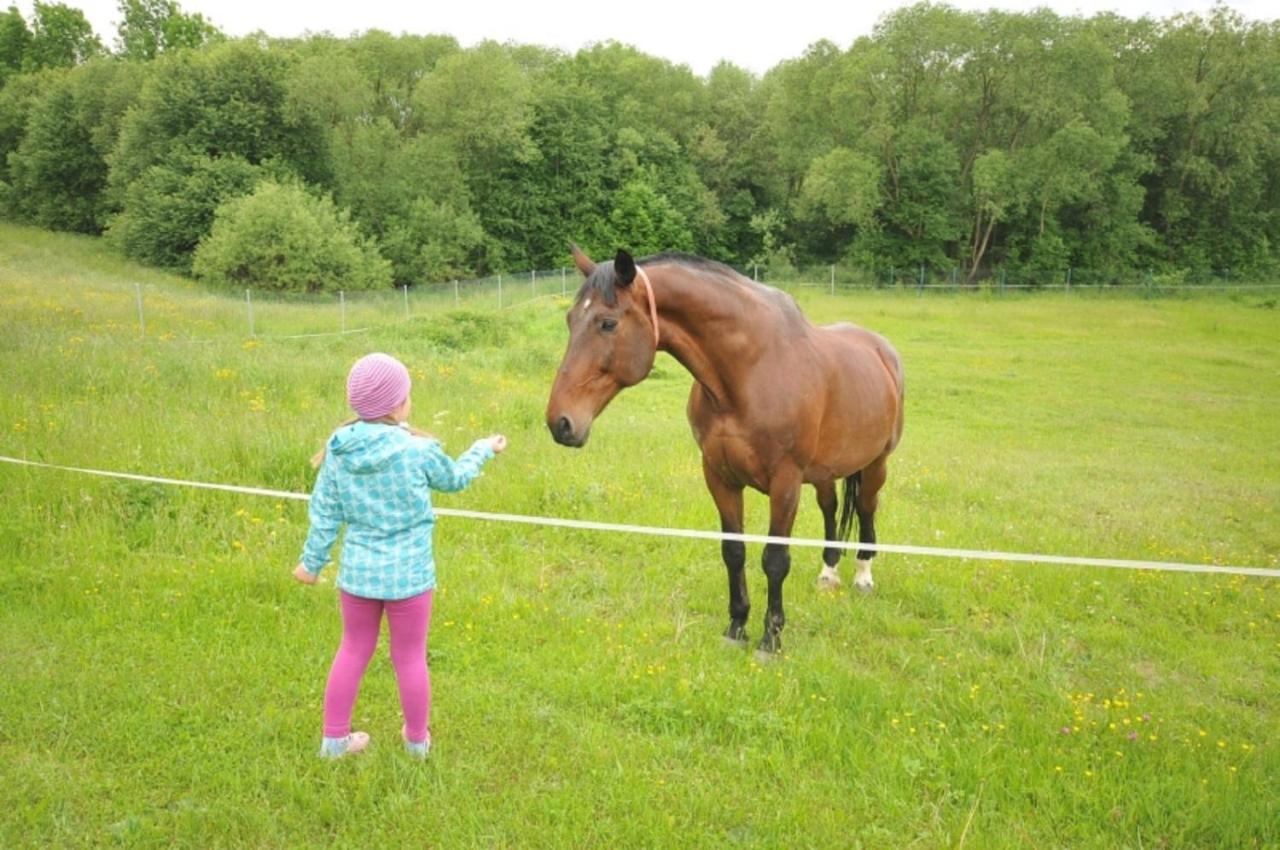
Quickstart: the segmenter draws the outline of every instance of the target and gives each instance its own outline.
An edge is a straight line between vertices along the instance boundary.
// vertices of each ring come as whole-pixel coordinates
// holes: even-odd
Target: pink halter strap
[[[649,310],[653,328],[655,348],[657,348],[659,341],[659,331],[656,307],[656,301],[652,287],[648,277],[646,273],[642,267],[637,266],[636,268],[647,292],[649,305]]]

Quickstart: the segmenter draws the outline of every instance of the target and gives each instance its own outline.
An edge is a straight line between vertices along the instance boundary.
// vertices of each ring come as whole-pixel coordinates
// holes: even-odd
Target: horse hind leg
[[[828,541],[839,541],[837,521],[838,499],[835,482],[831,481],[815,484],[818,505],[823,515],[824,525],[824,539]],[[838,571],[838,564],[842,554],[842,549],[829,547],[823,549],[823,565],[817,581],[818,590],[833,591],[839,588],[842,584]]]
[[[857,480],[854,493],[845,496],[852,495],[859,523],[859,543],[875,545],[876,541],[874,519],[878,503],[878,494],[887,477],[887,455],[882,455],[856,475]],[[854,581],[855,588],[868,594],[875,588],[871,568],[876,551],[859,549],[856,554],[858,566]]]

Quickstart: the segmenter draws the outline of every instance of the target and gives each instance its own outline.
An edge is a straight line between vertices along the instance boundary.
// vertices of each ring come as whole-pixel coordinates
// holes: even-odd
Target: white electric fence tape
[[[437,507],[433,509],[436,515],[487,521],[677,538],[740,541],[750,543],[770,543],[813,548],[832,548],[979,560],[1057,564],[1079,566],[1191,573],[1205,573],[1280,578],[1280,569],[1239,566],[1229,566],[1020,553],[889,544],[877,544],[704,531],[487,512]],[[242,494],[303,501],[308,501],[310,497],[307,493],[195,481],[57,465],[0,455],[0,462],[30,467],[151,483],[223,491]]]

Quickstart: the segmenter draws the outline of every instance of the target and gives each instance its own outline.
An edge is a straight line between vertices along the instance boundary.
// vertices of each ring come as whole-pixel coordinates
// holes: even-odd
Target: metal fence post
[[[340,291],[341,332],[345,335],[346,329],[346,320],[345,297],[345,291]]]
[[[404,298],[404,303],[406,319],[408,319],[410,315],[408,299],[407,292],[408,294],[408,286],[406,283],[403,288]]]
[[[246,297],[249,335],[251,338],[255,337],[253,312],[250,289],[246,289],[245,293]]]
[[[456,278],[453,282],[454,293],[455,297],[455,307],[459,305],[459,283]]]
[[[138,316],[140,327],[140,335],[145,336],[146,332],[141,289],[140,283],[135,284],[137,303]]]
[[[562,288],[562,297],[567,296],[566,271],[565,267],[562,266],[561,270]]]
[[[502,287],[502,276],[500,273],[498,276],[498,306],[500,310],[503,306]]]
[[[536,297],[536,270],[532,270],[530,274],[531,276],[531,297]]]
[[[834,296],[835,288],[835,266],[834,263],[831,267],[830,286],[830,294]]]

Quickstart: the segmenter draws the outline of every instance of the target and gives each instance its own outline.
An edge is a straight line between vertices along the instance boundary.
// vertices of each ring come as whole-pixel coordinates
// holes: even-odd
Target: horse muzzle
[[[558,416],[548,415],[547,424],[553,438],[558,444],[569,447],[580,448],[586,443],[590,430],[590,422],[580,429],[569,416],[562,414]]]

